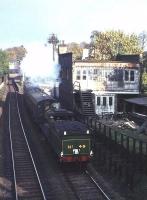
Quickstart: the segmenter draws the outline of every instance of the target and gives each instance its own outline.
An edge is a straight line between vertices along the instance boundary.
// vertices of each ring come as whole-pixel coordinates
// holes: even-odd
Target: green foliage
[[[147,51],[143,52],[143,65],[146,70],[147,68]]]
[[[2,50],[0,50],[0,75],[4,75],[4,74],[8,73],[9,65],[8,57],[6,52]]]
[[[15,62],[20,63],[23,59],[25,56],[27,52],[25,48],[24,48],[22,44],[20,47],[15,47],[6,49],[7,55],[8,53],[9,62]]]
[[[147,72],[144,72],[142,75],[142,83],[143,85],[147,85]]]
[[[142,51],[139,41],[139,37],[134,34],[128,35],[121,31],[116,31],[112,30],[112,31],[101,32],[97,31],[93,31],[91,35],[91,42],[90,47],[91,45],[90,57],[93,57],[98,60],[106,60],[113,59],[118,53],[123,54],[140,54]]]

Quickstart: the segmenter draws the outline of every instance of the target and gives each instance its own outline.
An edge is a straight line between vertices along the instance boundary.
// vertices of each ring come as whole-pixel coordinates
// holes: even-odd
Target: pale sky
[[[65,40],[65,43],[70,42],[80,42],[84,41],[89,42],[91,32],[94,30],[102,31],[109,30],[121,30],[127,33],[134,33],[138,34],[143,31],[147,31],[147,0],[71,0],[26,0],[1,0],[0,3],[0,48],[6,48],[15,46],[26,45],[33,43],[46,43],[49,34],[53,33],[57,34],[59,40]]]

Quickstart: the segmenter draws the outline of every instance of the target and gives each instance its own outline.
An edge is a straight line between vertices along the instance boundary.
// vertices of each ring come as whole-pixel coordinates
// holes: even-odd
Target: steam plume
[[[28,52],[21,65],[21,69],[25,77],[29,78],[29,80],[32,84],[36,84],[43,83],[54,82],[58,79],[60,68],[58,62],[58,57],[56,53],[55,57],[55,61],[52,60],[52,49],[49,47],[48,47],[41,45],[40,45],[35,44],[28,48],[27,47],[27,52]]]

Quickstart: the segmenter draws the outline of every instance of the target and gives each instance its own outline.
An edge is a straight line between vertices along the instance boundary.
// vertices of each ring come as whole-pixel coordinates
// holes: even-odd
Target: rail
[[[96,186],[102,194],[105,199],[108,200],[112,200],[112,199],[108,197],[108,196],[104,191],[102,188],[96,181],[89,173],[87,170],[85,172]]]
[[[97,183],[97,182],[90,174],[87,170],[88,169],[77,168],[77,166],[72,166],[72,168],[70,168],[70,171],[68,168],[63,170],[63,174],[68,184],[72,191],[74,196],[76,197],[74,198],[78,200],[87,199],[93,199],[110,200],[115,199],[117,198],[113,197],[110,198],[102,188],[103,186]],[[91,191],[92,191],[92,193],[88,192]],[[88,187],[88,191],[87,189]],[[112,194],[111,195],[112,197]]]
[[[21,117],[19,108],[18,101],[17,92],[15,91],[16,104],[17,108],[18,115],[20,123],[24,138],[25,138],[25,141],[30,155],[32,163],[33,163],[33,165],[37,178],[40,188],[43,200],[46,200],[47,199],[45,195],[45,192],[44,192],[42,184],[37,170],[36,165],[34,161],[33,157],[28,141],[24,128]],[[15,166],[14,151],[12,135],[11,124],[11,104],[9,100],[9,129],[10,137],[11,153],[12,160],[13,172],[14,185],[15,191],[15,199],[17,200],[19,199],[18,195],[17,184],[17,179]],[[10,93],[10,97],[11,99],[11,95]]]

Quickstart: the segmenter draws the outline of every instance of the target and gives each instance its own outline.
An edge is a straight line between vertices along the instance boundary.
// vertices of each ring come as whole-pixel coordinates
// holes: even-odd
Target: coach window
[[[80,80],[80,70],[77,70],[76,80]]]
[[[125,70],[125,81],[129,81],[129,71]]]
[[[134,81],[134,71],[131,70],[130,73],[130,81]]]
[[[100,106],[100,97],[97,97],[97,105]]]
[[[86,80],[86,70],[83,70],[83,80]]]
[[[106,106],[106,97],[103,97],[103,106]]]
[[[112,97],[109,97],[109,106],[112,106]]]

